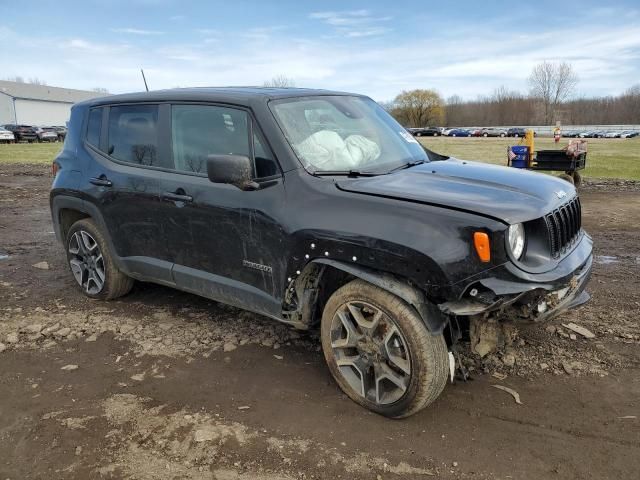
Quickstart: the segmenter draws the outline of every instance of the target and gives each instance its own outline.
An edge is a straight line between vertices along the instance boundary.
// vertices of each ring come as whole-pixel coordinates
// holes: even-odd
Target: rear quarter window
[[[121,106],[111,106],[109,113],[107,154],[117,160],[138,165],[149,166],[158,166],[158,105],[123,105]]]
[[[87,124],[87,128],[86,139],[88,143],[96,147],[99,147],[102,122],[102,108],[94,108],[90,110]]]

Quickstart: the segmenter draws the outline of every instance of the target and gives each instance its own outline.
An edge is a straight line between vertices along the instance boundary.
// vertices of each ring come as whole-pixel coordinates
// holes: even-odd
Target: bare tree
[[[571,65],[565,62],[555,63],[544,61],[534,67],[529,78],[529,83],[532,96],[540,99],[544,112],[544,121],[546,125],[550,124],[553,120],[554,111],[558,105],[566,100],[573,93],[578,82],[578,77]]]
[[[45,85],[47,85],[46,81],[40,79],[36,77],[32,77],[34,78],[29,78],[28,83],[35,85],[47,86]]]
[[[276,76],[275,76],[270,80],[263,83],[263,87],[286,88],[290,88],[295,87],[295,81],[291,78],[285,75],[281,74]]]

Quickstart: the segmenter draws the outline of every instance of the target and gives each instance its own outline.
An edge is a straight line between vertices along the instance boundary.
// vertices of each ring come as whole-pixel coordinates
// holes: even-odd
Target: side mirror
[[[207,158],[207,174],[210,181],[216,183],[231,184],[242,190],[256,190],[260,186],[252,180],[252,162],[248,157],[240,155],[209,155]]]

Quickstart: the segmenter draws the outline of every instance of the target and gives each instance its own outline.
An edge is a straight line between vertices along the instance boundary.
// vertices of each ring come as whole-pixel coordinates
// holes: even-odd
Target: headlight
[[[508,230],[508,239],[509,247],[513,256],[518,261],[522,255],[524,250],[525,240],[525,233],[523,224],[519,223],[510,226]]]

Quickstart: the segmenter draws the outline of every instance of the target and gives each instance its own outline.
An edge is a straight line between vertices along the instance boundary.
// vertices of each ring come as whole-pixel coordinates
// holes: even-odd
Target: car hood
[[[385,197],[445,207],[479,214],[511,224],[539,218],[575,196],[575,188],[564,180],[548,175],[512,168],[450,158],[442,161],[434,161],[388,174],[371,177],[341,179],[336,182],[338,188],[344,191]]]

